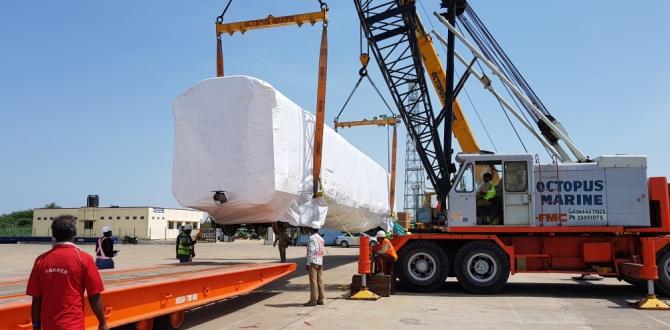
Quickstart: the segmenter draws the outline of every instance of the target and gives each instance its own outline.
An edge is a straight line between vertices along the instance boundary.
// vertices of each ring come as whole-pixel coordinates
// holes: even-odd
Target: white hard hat
[[[184,230],[192,230],[192,226],[190,225],[185,225],[184,228]]]
[[[110,226],[103,226],[102,228],[102,232],[103,234],[109,232],[113,231],[112,230]]]
[[[382,230],[381,230],[377,232],[375,237],[378,238],[384,238],[386,237],[386,233]]]
[[[310,228],[314,229],[318,229],[316,230],[320,229],[321,225],[317,222],[313,222],[310,224]]]

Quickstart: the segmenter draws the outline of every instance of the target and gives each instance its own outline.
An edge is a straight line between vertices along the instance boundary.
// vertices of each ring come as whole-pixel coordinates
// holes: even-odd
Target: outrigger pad
[[[637,302],[629,302],[629,305],[633,307],[638,309],[651,310],[669,310],[670,308],[666,303],[659,299],[654,295],[649,295]]]
[[[603,277],[597,276],[599,275],[589,274],[583,274],[582,276],[574,277],[572,277],[573,280],[578,281],[599,281],[603,280]]]
[[[372,301],[377,300],[381,297],[376,294],[370,291],[365,288],[363,288],[355,294],[352,295],[348,298],[351,300],[370,300]]]

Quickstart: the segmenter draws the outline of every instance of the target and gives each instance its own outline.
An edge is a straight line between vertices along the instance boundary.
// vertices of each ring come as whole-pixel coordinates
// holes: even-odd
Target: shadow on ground
[[[291,284],[290,281],[294,278],[307,275],[305,268],[305,258],[291,258],[286,261],[288,263],[296,263],[297,267],[295,271],[257,290],[258,291],[293,290],[309,290],[308,284]],[[327,272],[338,267],[348,264],[357,262],[358,257],[355,255],[332,255],[324,258],[324,271]],[[280,262],[276,259],[259,258],[229,259],[223,258],[207,258],[209,259],[196,260],[197,263],[202,265],[213,264],[243,264],[250,263],[244,261],[271,261]],[[333,284],[326,284],[326,290],[342,290],[342,287],[345,283],[337,283]],[[345,279],[346,285],[348,285],[350,280]]]
[[[309,284],[290,283],[291,280],[297,277],[306,276],[307,272],[304,267],[305,263],[305,258],[292,258],[287,260],[287,263],[296,263],[297,267],[296,271],[285,276],[248,294],[226,299],[194,309],[188,311],[183,329],[187,329],[201,324],[227,315],[261,302],[272,297],[287,291],[302,291],[309,292]],[[339,267],[357,261],[357,256],[341,255],[335,255],[324,258],[325,267],[325,271]],[[198,264],[235,264],[248,263],[246,261],[272,261],[273,259],[262,258],[244,259],[215,259],[209,258],[198,261]],[[348,284],[326,284],[325,287],[328,291],[334,290],[341,291],[348,290]],[[303,304],[287,303],[285,304],[267,304],[268,307],[282,308],[297,307],[302,307]],[[124,330],[133,329],[133,325],[115,328],[113,329]],[[226,324],[220,324],[221,328],[226,328]],[[249,328],[254,328],[254,325],[250,325]]]
[[[627,302],[643,298],[644,294],[640,289],[632,285],[620,284],[608,284],[600,282],[579,281],[569,278],[565,278],[563,283],[525,283],[515,282],[507,283],[503,289],[498,293],[493,296],[498,297],[545,297],[562,298],[605,299],[619,306],[614,308],[630,308]],[[432,293],[416,293],[405,291],[401,289],[397,290],[396,295],[413,296],[420,296],[425,295],[451,297],[471,297],[475,299],[489,299],[491,295],[478,295],[472,294],[466,291],[454,280],[449,280],[439,291]]]

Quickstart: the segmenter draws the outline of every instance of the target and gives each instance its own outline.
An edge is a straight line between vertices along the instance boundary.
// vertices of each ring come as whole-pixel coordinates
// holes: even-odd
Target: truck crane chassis
[[[548,207],[533,188],[542,182],[543,174],[533,175],[531,155],[492,155],[479,152],[473,139],[458,140],[466,153],[460,157],[461,169],[452,180],[450,139],[455,120],[460,120],[453,97],[457,94],[458,86],[454,87],[453,76],[454,51],[447,54],[446,82],[447,90],[436,87],[445,107],[437,115],[433,110],[427,91],[422,63],[433,77],[436,58],[430,39],[423,31],[414,0],[354,0],[362,29],[403,121],[406,126],[441,205],[440,209],[428,207],[430,215],[423,232],[392,238],[399,256],[394,273],[399,277],[401,286],[412,291],[429,292],[438,290],[449,276],[455,276],[463,288],[474,294],[493,294],[502,289],[510,273],[535,272],[579,273],[615,277],[636,284],[647,284],[647,297],[635,305],[641,308],[669,308],[655,298],[654,289],[670,296],[670,202],[667,179],[663,177],[612,179],[613,185],[623,187],[623,180],[640,189],[640,195],[634,198],[625,195],[625,189],[620,190],[621,203],[632,202],[642,211],[622,221],[621,225],[608,221],[606,215],[596,217],[604,221],[597,225],[566,223],[559,202],[558,211],[542,212],[535,219],[535,211]],[[458,195],[459,182],[474,181],[473,176],[464,179],[464,166],[475,166],[481,160],[494,161],[497,165],[515,161],[524,165],[526,185],[518,194],[505,190],[515,201],[505,199],[502,206],[513,211],[505,215],[505,223],[480,215],[480,205],[474,205],[475,189],[462,186]],[[505,82],[505,77],[454,29],[455,16],[470,9],[464,0],[443,0],[442,6],[449,9],[446,14],[435,14],[449,30],[447,46],[453,51],[455,36],[472,50],[473,54]],[[544,135],[550,126],[551,135],[559,136],[581,164],[592,162],[576,147],[567,134],[518,91],[517,95],[540,118]],[[442,143],[438,129],[443,123],[445,130]],[[419,94],[415,102],[406,97],[413,93]],[[569,160],[567,154],[562,153],[558,160]],[[562,165],[555,165],[557,179]],[[506,189],[507,183],[499,182],[495,185]],[[543,165],[536,165],[534,171],[541,171]],[[646,161],[637,168],[646,168]],[[491,167],[494,175],[499,173]]]

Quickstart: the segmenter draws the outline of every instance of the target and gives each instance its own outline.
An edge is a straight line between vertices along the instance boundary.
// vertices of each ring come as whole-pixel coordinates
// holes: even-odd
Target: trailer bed
[[[297,265],[284,263],[252,264],[228,264],[213,262],[194,262],[186,264],[171,264],[137,268],[106,270],[100,272],[105,286],[102,296],[105,313],[109,327],[117,326],[189,309],[216,301],[250,292],[295,270]],[[0,329],[31,329],[30,310],[31,297],[25,295],[27,277],[4,279],[0,281]],[[97,321],[86,302],[86,328],[97,329]]]

